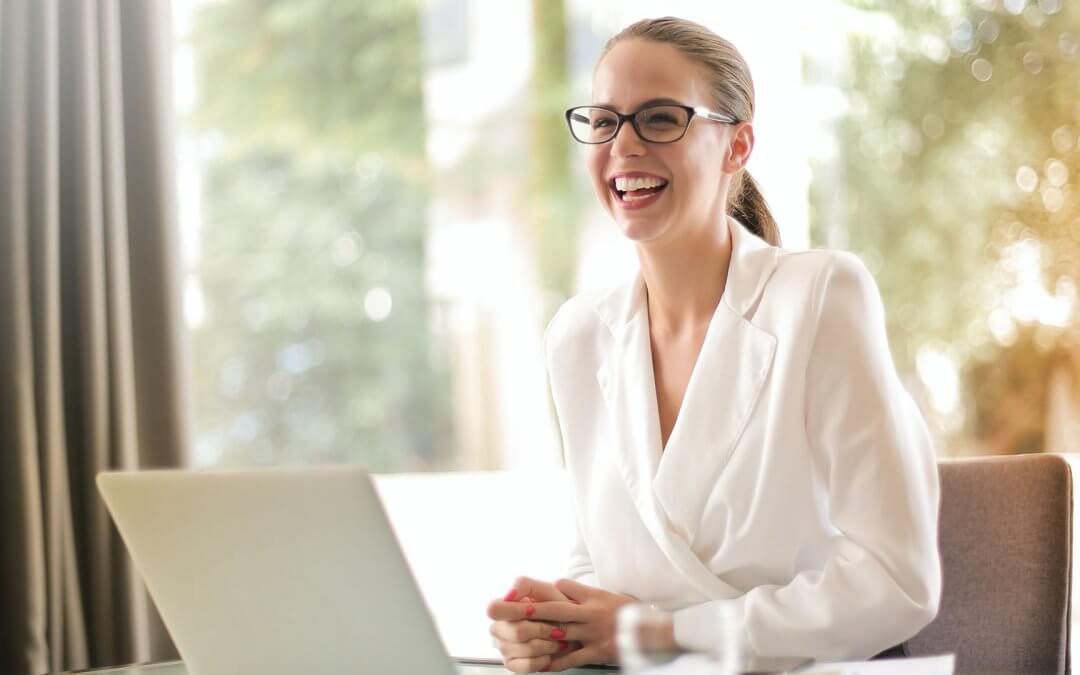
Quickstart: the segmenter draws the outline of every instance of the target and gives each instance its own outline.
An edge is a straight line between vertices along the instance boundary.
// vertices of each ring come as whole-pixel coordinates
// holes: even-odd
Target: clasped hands
[[[509,671],[521,673],[558,671],[589,664],[618,662],[615,640],[616,616],[619,607],[637,601],[629,596],[613,593],[565,579],[550,583],[522,577],[517,579],[506,596],[489,603],[487,614],[493,621],[490,631]]]

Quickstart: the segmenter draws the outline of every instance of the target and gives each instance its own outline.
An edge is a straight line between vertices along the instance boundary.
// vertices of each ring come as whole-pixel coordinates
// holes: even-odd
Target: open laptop
[[[504,671],[496,661],[485,659],[450,659],[398,543],[369,474],[357,466],[206,471],[103,472],[96,477],[100,493],[191,675],[488,675]],[[750,663],[748,672],[779,673],[806,662],[802,659],[764,659]],[[580,671],[612,670],[611,666],[587,666]]]
[[[490,674],[495,669],[457,665],[448,654],[402,553],[367,471],[353,467],[211,471],[105,472],[96,477],[99,490],[191,675],[340,675],[344,673],[391,675],[452,675],[471,671]]]

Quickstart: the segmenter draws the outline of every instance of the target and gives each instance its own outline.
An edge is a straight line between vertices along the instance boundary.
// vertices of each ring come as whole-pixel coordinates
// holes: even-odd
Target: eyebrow
[[[636,107],[639,109],[653,105],[685,105],[684,103],[670,98],[655,98],[644,102]],[[615,108],[614,104],[605,102],[590,104],[593,106],[598,107]]]

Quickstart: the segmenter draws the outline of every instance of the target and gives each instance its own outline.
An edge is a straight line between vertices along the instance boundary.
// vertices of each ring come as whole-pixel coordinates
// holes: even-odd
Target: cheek
[[[721,168],[722,156],[720,148],[704,147],[693,153],[684,156],[677,169],[681,179],[686,185],[685,189],[688,195],[693,194],[693,199],[708,202],[714,198],[720,186],[722,173]]]
[[[606,169],[607,165],[607,156],[603,149],[603,145],[596,147],[590,147],[586,152],[586,168],[593,184],[599,196],[603,197],[607,190],[605,177],[607,173]]]

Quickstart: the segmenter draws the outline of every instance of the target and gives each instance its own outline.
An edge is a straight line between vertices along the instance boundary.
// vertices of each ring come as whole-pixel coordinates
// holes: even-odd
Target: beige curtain
[[[182,465],[188,438],[183,330],[179,309],[180,277],[172,160],[170,4],[165,0],[0,0],[0,673],[32,674],[169,657],[173,651],[139,584],[94,487],[94,474],[105,469]]]

